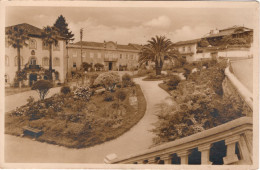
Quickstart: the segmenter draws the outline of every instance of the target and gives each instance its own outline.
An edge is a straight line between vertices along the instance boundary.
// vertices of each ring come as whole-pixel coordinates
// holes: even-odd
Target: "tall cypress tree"
[[[69,41],[73,41],[74,39],[74,34],[69,30],[68,25],[66,21],[65,16],[64,18],[61,14],[57,19],[54,25],[54,26],[57,30],[58,31],[60,36],[61,36],[65,39],[66,43],[67,59],[67,76],[66,76],[68,80],[68,66],[69,68],[68,63],[68,50],[67,46],[69,42]]]
[[[73,41],[74,40],[73,36],[74,38],[74,34],[71,33],[73,32],[69,30],[68,25],[66,21],[65,16],[64,18],[61,14],[56,21],[54,25],[55,28],[56,26],[58,33],[59,31],[60,36],[61,36],[66,40],[66,44],[68,44],[69,41]]]

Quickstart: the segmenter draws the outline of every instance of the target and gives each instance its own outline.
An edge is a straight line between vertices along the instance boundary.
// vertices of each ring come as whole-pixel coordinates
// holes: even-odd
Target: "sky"
[[[22,23],[27,23],[35,26],[41,28],[48,25],[53,25],[58,17],[58,16],[63,15],[69,25],[70,30],[75,34],[75,42],[79,41],[79,37],[80,28],[84,29],[83,37],[83,41],[93,41],[97,42],[112,41],[116,42],[119,44],[126,44],[130,43],[145,44],[150,39],[156,35],[163,35],[170,39],[173,42],[188,40],[199,38],[206,35],[211,29],[221,29],[237,25],[253,28],[254,26],[253,15],[254,17],[254,11],[247,8],[176,8],[172,7],[168,8],[158,7],[93,7],[53,7],[21,6],[17,7],[13,6],[6,7],[6,16],[5,25],[9,26]]]

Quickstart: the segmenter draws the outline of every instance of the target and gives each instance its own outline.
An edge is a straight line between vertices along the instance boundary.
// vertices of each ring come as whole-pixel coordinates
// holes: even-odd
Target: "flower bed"
[[[246,110],[243,109],[243,103],[237,101],[234,97],[230,96],[228,97],[223,94],[222,83],[225,77],[224,72],[226,65],[225,61],[223,61],[206,69],[190,74],[188,80],[179,82],[176,90],[171,90],[172,97],[176,104],[177,105],[172,105],[162,104],[158,116],[158,120],[153,131],[156,135],[154,142],[155,145],[166,142],[171,141],[188,136],[219,125],[246,115]],[[165,90],[167,87],[163,87]]]
[[[81,87],[73,92],[66,94],[57,94],[45,100],[34,102],[32,100],[26,105],[19,108],[15,111],[6,114],[5,127],[5,133],[19,136],[22,132],[22,128],[26,126],[41,130],[43,131],[43,135],[36,139],[39,141],[74,148],[82,148],[92,146],[118,137],[135,125],[144,115],[146,108],[146,102],[139,85],[129,87],[121,88],[126,94],[125,98],[122,98],[122,92],[118,95],[120,99],[116,100],[117,97],[116,94],[119,89],[117,87],[114,93],[108,92],[116,99],[109,102],[104,100],[104,94],[95,94],[88,88]],[[138,101],[138,107],[131,106],[128,100],[134,90]]]

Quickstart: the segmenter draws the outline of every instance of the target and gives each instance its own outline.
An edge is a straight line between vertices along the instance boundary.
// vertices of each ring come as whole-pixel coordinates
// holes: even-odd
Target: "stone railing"
[[[236,89],[239,95],[251,109],[252,111],[253,109],[253,94],[238,80],[235,75],[230,72],[230,66],[225,69],[225,74],[229,80]]]
[[[216,143],[223,142],[225,150],[221,159],[222,163],[226,165],[233,164],[252,164],[252,129],[253,129],[251,117],[242,117],[237,119],[221,125],[190,136],[186,137],[170,142],[148,149],[136,154],[128,156],[124,158],[117,158],[115,154],[111,154],[106,157],[105,160],[106,163],[119,164],[174,164],[173,156],[177,157],[179,161],[177,164],[190,164],[191,155],[191,151],[196,149],[200,156],[195,159],[200,159],[199,164],[212,164],[211,159],[212,161],[212,148]]]

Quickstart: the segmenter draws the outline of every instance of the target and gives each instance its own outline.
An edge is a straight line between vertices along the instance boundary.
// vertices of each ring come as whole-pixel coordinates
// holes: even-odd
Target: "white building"
[[[24,29],[28,31],[29,39],[27,43],[29,45],[24,47],[20,49],[21,63],[21,70],[25,70],[27,74],[27,80],[23,81],[24,85],[31,85],[35,81],[45,78],[43,72],[49,69],[49,50],[47,45],[42,42],[41,35],[42,29],[36,27],[26,23],[16,25],[7,27],[6,28],[6,32],[12,27],[16,26],[20,28]],[[55,73],[53,78],[59,82],[63,83],[65,78],[66,72],[66,67],[64,67],[66,64],[65,56],[66,44],[64,40],[59,40],[57,45],[53,45],[52,52],[52,66]],[[10,86],[14,85],[14,81],[16,74],[17,69],[18,71],[17,49],[13,48],[12,46],[8,44],[8,37],[6,34],[5,38],[6,42],[5,43],[5,78],[6,86]]]

